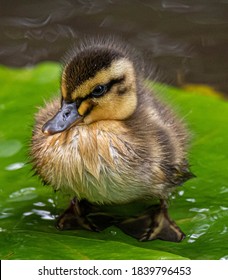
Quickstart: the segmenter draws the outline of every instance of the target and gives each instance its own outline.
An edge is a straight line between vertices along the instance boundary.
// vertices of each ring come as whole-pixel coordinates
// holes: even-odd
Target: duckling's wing
[[[191,171],[187,162],[186,161],[180,165],[177,165],[166,168],[166,175],[171,186],[179,186],[181,185],[190,179],[196,177]]]

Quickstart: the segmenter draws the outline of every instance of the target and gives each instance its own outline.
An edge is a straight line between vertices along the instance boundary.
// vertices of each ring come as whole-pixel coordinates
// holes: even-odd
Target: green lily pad
[[[27,162],[27,150],[32,128],[34,114],[44,101],[52,97],[59,89],[59,83],[60,65],[53,63],[43,63],[33,68],[19,69],[0,68],[0,204],[0,259],[7,259],[228,259],[228,143],[228,103],[216,96],[205,96],[198,92],[188,92],[168,86],[157,84],[149,84],[166,102],[171,104],[180,116],[185,119],[192,134],[192,144],[190,149],[189,158],[193,172],[197,177],[185,183],[173,196],[170,203],[170,215],[186,234],[186,239],[180,243],[173,243],[157,240],[149,242],[140,242],[126,235],[115,227],[111,227],[100,233],[89,232],[81,230],[59,231],[55,228],[55,217],[59,215],[69,202],[69,198],[54,193],[51,188],[42,186],[38,179],[32,176],[31,167]]]

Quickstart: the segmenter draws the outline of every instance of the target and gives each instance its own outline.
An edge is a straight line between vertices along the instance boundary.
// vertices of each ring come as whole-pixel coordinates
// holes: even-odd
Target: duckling
[[[152,240],[157,238],[170,241],[180,241],[184,238],[184,234],[176,224],[169,218],[167,203],[169,196],[177,187],[192,177],[187,160],[188,134],[184,125],[166,105],[159,101],[153,92],[144,85],[143,63],[129,46],[112,38],[87,39],[67,53],[64,59],[61,81],[61,98],[57,97],[43,106],[35,116],[35,123],[32,136],[30,154],[34,170],[44,183],[51,186],[56,190],[71,193],[74,198],[70,206],[59,218],[57,225],[60,229],[79,227],[95,231],[99,231],[113,224],[119,227],[126,233],[140,240]],[[126,217],[118,217],[107,215],[99,210],[100,205],[124,205],[132,202],[143,201],[154,201],[154,199],[160,200],[160,204],[152,207],[134,216]]]

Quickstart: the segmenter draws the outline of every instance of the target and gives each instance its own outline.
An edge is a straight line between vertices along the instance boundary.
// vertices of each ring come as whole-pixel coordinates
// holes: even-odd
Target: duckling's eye
[[[107,86],[105,85],[99,85],[95,87],[91,94],[93,97],[99,97],[106,93],[107,89]]]

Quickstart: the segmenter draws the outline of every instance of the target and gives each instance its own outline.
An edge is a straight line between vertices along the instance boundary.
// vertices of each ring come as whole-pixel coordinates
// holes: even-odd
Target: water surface
[[[18,67],[35,64],[40,61],[50,60],[59,61],[63,54],[70,45],[86,34],[113,34],[121,36],[133,46],[142,50],[149,64],[154,68],[159,80],[178,85],[191,83],[208,84],[223,92],[228,93],[227,81],[228,77],[228,54],[227,50],[228,42],[228,0],[207,1],[165,0],[122,1],[118,0],[108,1],[75,1],[71,0],[43,1],[36,0],[32,1],[25,0],[19,1],[12,1],[1,1],[0,6],[0,63]]]

